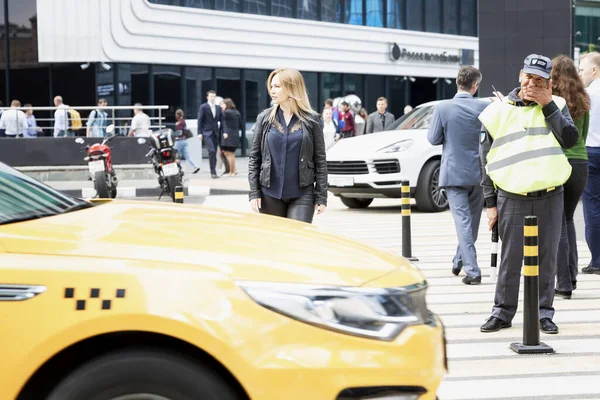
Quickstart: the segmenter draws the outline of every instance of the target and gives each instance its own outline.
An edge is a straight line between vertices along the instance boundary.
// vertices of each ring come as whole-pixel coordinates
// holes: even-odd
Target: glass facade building
[[[217,64],[206,66],[177,65],[177,58],[158,57],[169,62],[141,63],[110,61],[107,69],[98,62],[91,62],[87,66],[80,62],[54,62],[42,63],[38,62],[37,0],[0,0],[0,83],[0,99],[6,104],[15,99],[38,106],[52,105],[52,97],[60,94],[69,105],[94,105],[99,97],[105,97],[110,105],[130,105],[137,102],[147,105],[165,104],[169,106],[166,116],[168,122],[174,121],[175,109],[182,108],[188,118],[195,119],[198,107],[205,99],[206,90],[215,89],[219,96],[232,98],[250,127],[258,113],[270,104],[266,85],[269,69],[233,68]],[[230,12],[232,24],[240,13],[285,18],[291,20],[307,20],[338,24],[385,28],[391,32],[413,31],[477,37],[477,0],[146,0],[151,3],[169,6],[180,9],[184,7]],[[402,115],[405,105],[410,104],[414,106],[427,101],[452,97],[456,90],[454,79],[440,79],[436,76],[426,77],[386,74],[322,72],[316,68],[301,68],[306,81],[311,103],[315,110],[320,110],[325,99],[354,94],[359,96],[368,112],[375,111],[376,99],[381,96],[389,98],[389,110],[397,116]],[[334,51],[340,37],[331,37],[331,43]],[[367,35],[378,35],[368,31]]]

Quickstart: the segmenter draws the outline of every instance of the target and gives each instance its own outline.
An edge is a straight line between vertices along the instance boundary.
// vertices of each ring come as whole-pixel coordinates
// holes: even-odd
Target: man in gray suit
[[[458,90],[453,99],[443,101],[436,106],[432,116],[428,133],[428,140],[433,145],[443,145],[439,185],[446,188],[449,204],[455,223],[459,244],[453,262],[452,272],[457,276],[463,267],[467,276],[462,280],[464,284],[472,285],[481,284],[481,272],[478,266],[475,246],[483,207],[483,191],[480,185],[481,179],[479,160],[479,138],[481,130],[481,123],[477,118],[489,103],[472,97],[477,91],[482,78],[480,71],[472,66],[465,66],[460,69],[456,81]]]
[[[377,99],[377,111],[370,114],[367,119],[367,123],[366,134],[378,132],[386,130],[395,120],[394,114],[387,112],[387,100],[384,96]]]

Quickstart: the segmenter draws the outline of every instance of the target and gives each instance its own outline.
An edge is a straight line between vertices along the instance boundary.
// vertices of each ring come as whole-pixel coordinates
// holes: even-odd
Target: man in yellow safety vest
[[[578,132],[569,113],[565,99],[552,95],[552,83],[550,79],[552,64],[549,58],[532,53],[525,60],[519,76],[520,85],[501,101],[494,101],[478,116],[483,125],[480,140],[480,151],[482,167],[482,183],[490,231],[496,222],[502,243],[501,260],[491,316],[481,327],[481,332],[495,332],[511,326],[511,322],[517,310],[521,270],[523,262],[523,229],[524,216],[537,215],[539,231],[539,282],[540,328],[543,333],[558,334],[558,328],[552,320],[554,315],[553,300],[558,246],[560,237],[563,208],[563,184],[570,177],[571,169],[562,149],[572,147],[578,141]]]

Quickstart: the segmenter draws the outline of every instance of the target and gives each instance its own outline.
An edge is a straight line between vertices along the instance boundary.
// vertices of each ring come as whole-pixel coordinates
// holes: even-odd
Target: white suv
[[[420,105],[397,121],[386,131],[341,140],[327,151],[329,191],[338,196],[348,208],[364,208],[369,206],[374,198],[401,198],[401,182],[408,179],[411,189],[411,197],[415,198],[418,208],[425,212],[438,212],[447,208],[448,204],[446,191],[438,186],[442,146],[432,146],[427,139],[427,133],[434,107],[441,101],[435,101]]]

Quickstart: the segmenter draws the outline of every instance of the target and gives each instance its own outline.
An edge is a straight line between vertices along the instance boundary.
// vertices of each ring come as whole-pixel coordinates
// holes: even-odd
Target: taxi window
[[[432,106],[425,106],[414,109],[393,123],[387,130],[396,130],[419,129],[428,129],[434,107]]]
[[[0,162],[0,224],[54,215],[64,212],[71,209],[79,204],[88,203],[82,200],[74,198],[63,194],[13,169]]]

